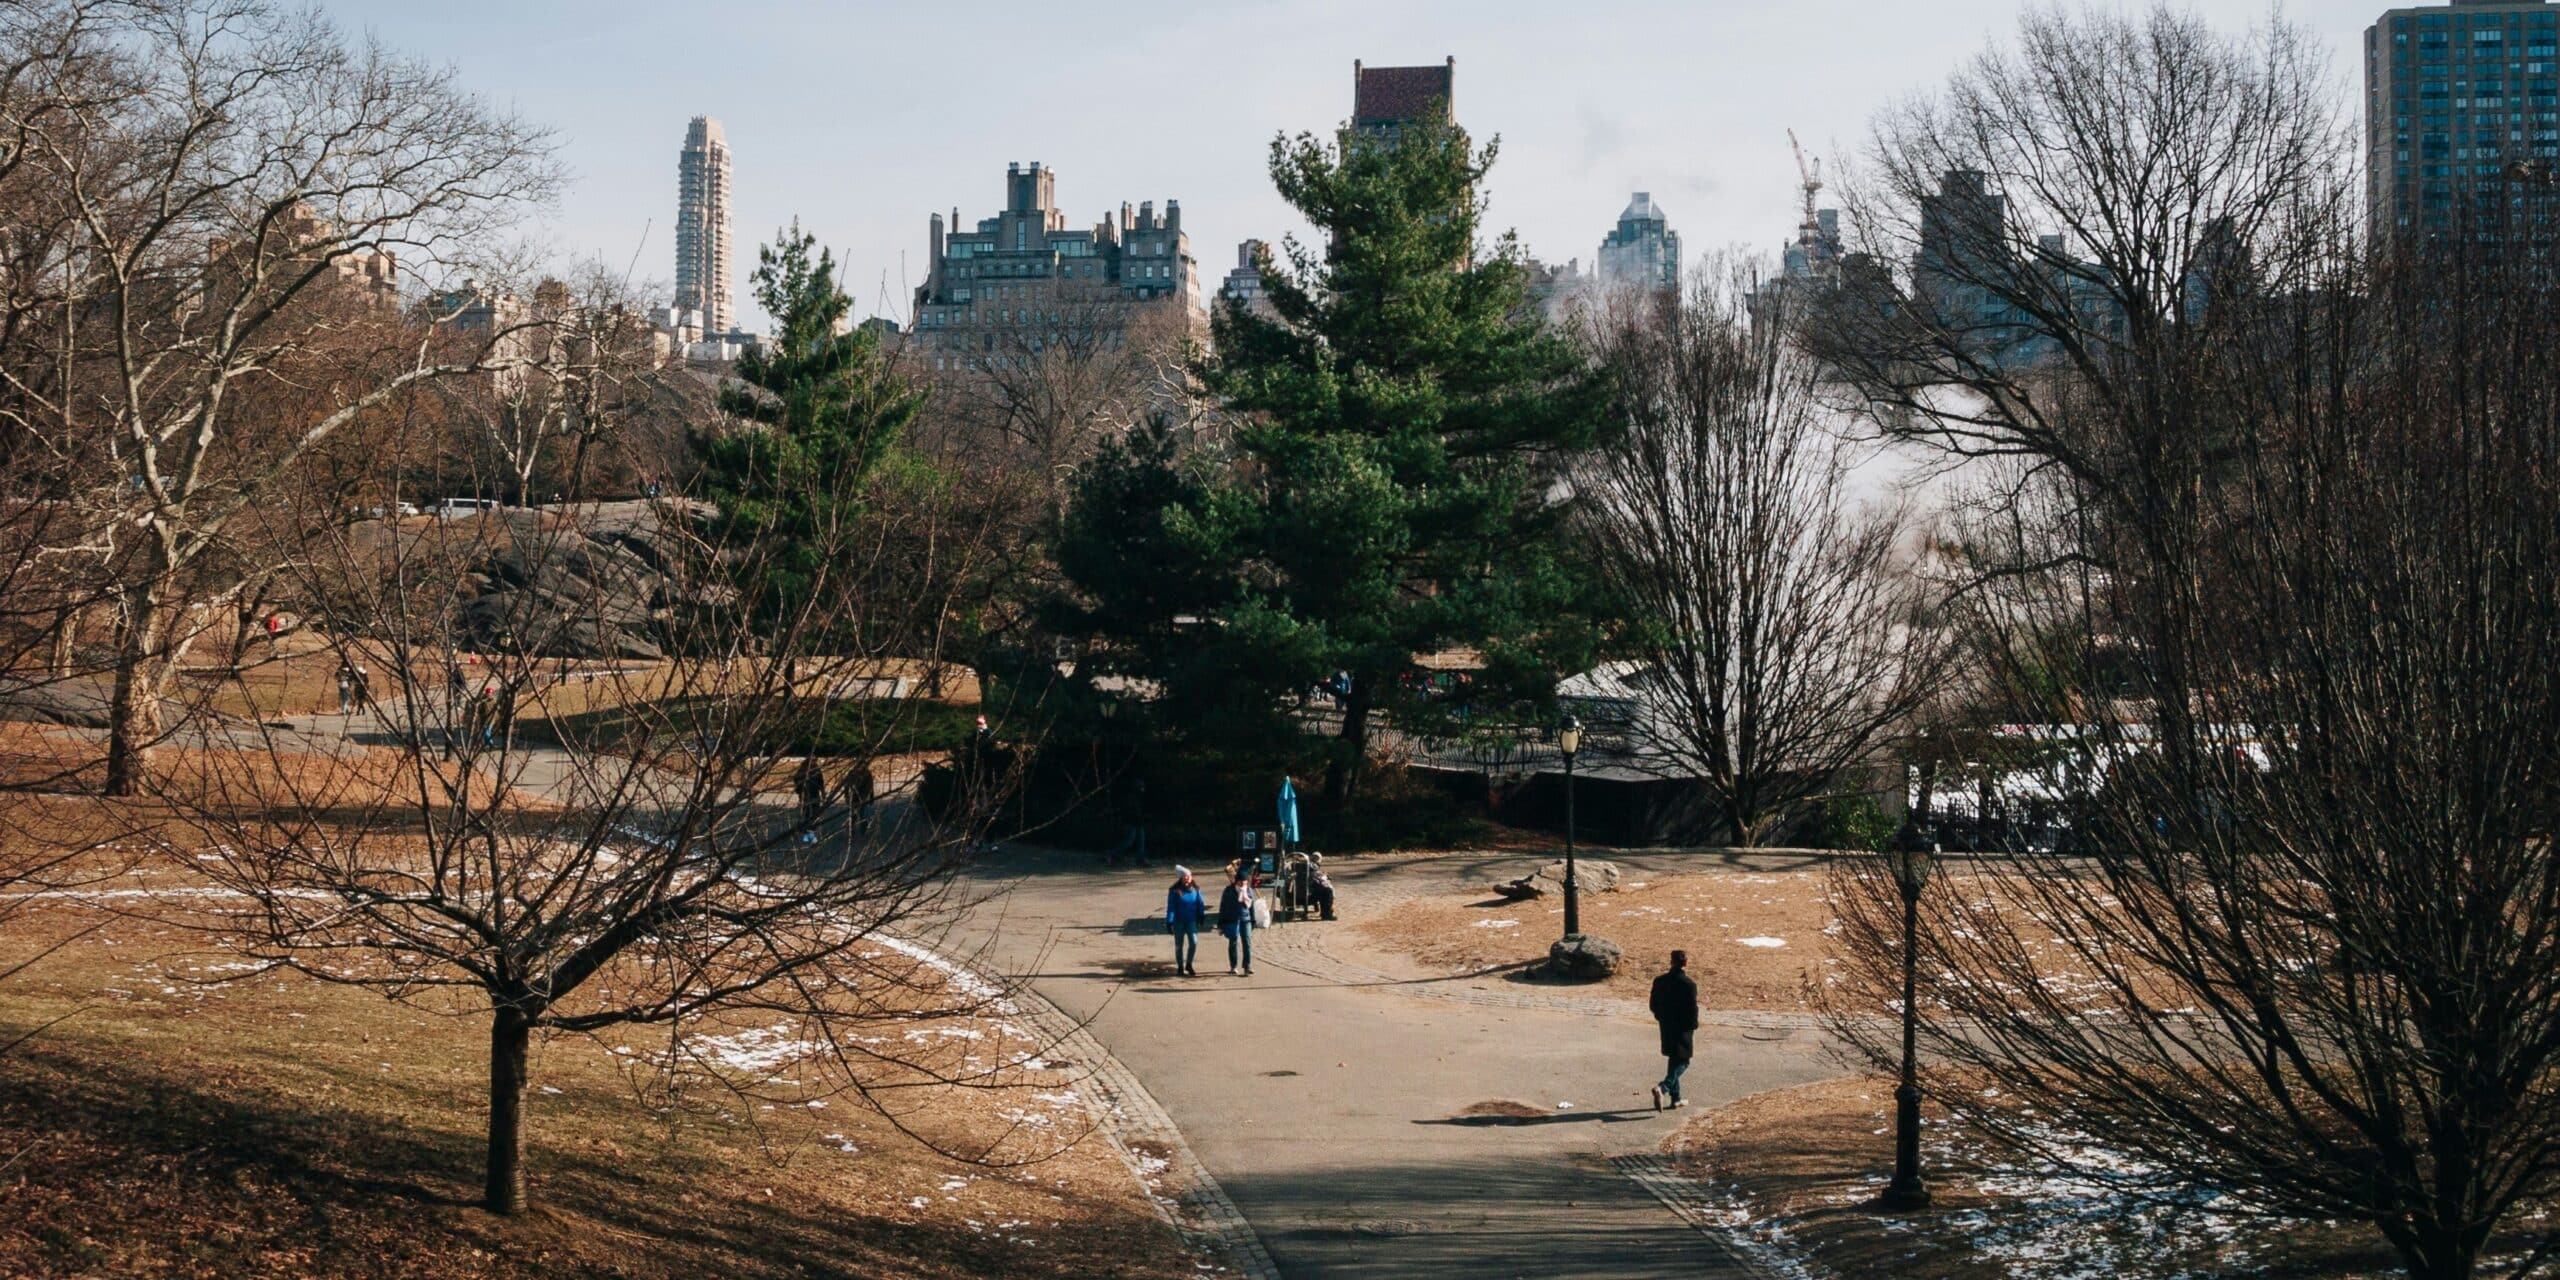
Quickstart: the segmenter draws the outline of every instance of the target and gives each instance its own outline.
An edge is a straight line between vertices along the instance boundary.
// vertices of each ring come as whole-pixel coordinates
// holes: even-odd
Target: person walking
[[[805,755],[793,781],[799,802],[802,828],[799,840],[804,844],[814,844],[817,838],[816,828],[825,810],[825,778],[815,755]]]
[[[355,674],[352,665],[342,661],[336,673],[336,685],[339,701],[339,714],[343,717],[351,714],[354,696]]]
[[[1686,972],[1686,951],[1675,949],[1669,953],[1669,970],[1654,979],[1648,1005],[1659,1029],[1661,1051],[1668,1064],[1664,1079],[1652,1087],[1654,1110],[1686,1106],[1680,1091],[1680,1081],[1693,1057],[1694,1034],[1699,1022],[1699,997],[1696,983]]]
[[[1196,976],[1197,934],[1208,913],[1205,898],[1190,868],[1177,866],[1177,877],[1168,891],[1166,918],[1168,929],[1174,937],[1177,972],[1179,976]]]
[[[1244,976],[1252,976],[1251,940],[1254,924],[1255,893],[1252,884],[1250,863],[1235,874],[1222,893],[1218,913],[1220,931],[1227,941],[1231,975],[1241,972]]]
[[[852,831],[858,837],[868,829],[876,797],[877,781],[872,762],[867,758],[859,758],[847,772],[844,782],[845,790],[845,802],[849,810]]]
[[[355,708],[369,712],[373,710],[373,699],[369,675],[366,669],[359,665],[352,669],[352,690]]]

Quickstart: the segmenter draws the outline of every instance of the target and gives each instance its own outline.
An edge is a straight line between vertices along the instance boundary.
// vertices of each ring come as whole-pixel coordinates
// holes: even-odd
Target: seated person
[[[1307,866],[1310,882],[1310,898],[1319,909],[1321,920],[1333,920],[1335,916],[1335,888],[1324,870],[1321,853],[1309,853]]]

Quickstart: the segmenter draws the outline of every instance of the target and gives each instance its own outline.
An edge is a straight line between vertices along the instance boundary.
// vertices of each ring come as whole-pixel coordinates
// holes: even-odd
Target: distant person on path
[[[1168,929],[1174,937],[1177,971],[1180,976],[1196,976],[1197,935],[1208,914],[1204,896],[1189,867],[1177,866],[1177,877],[1168,892],[1166,918]]]
[[[1668,971],[1654,978],[1648,1006],[1659,1027],[1661,1052],[1668,1062],[1665,1078],[1651,1089],[1655,1111],[1686,1106],[1680,1092],[1680,1081],[1693,1057],[1694,1032],[1699,1022],[1699,997],[1696,983],[1686,972],[1687,958],[1684,949],[1670,951]]]
[[[872,762],[867,758],[857,759],[845,777],[845,802],[850,811],[853,830],[858,835],[867,830],[876,796],[877,782]]]
[[[1309,890],[1312,901],[1319,909],[1321,919],[1327,921],[1335,920],[1336,890],[1323,866],[1323,854],[1310,852],[1308,859]]]
[[[373,700],[368,671],[360,665],[353,668],[352,679],[354,702],[356,709],[371,711],[373,705]]]
[[[814,843],[816,839],[815,829],[825,809],[825,780],[816,756],[804,756],[794,780],[799,803],[802,827],[800,839],[803,844]]]
[[[351,664],[342,661],[336,673],[336,684],[339,701],[339,715],[346,716],[352,713],[355,684],[355,673]]]
[[[1249,863],[1247,868],[1236,873],[1222,893],[1218,913],[1219,928],[1227,943],[1231,975],[1239,973],[1251,977],[1254,892]]]

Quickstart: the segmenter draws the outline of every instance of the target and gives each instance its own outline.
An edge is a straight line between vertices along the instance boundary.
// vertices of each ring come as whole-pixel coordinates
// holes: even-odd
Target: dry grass
[[[1828,957],[1830,915],[1823,874],[1817,870],[1766,873],[1742,871],[1648,877],[1630,874],[1616,892],[1582,895],[1582,927],[1625,948],[1628,963],[1596,990],[1641,1001],[1673,948],[1686,949],[1705,1004],[1714,1009],[1805,1010]],[[1512,902],[1475,889],[1405,902],[1355,925],[1367,945],[1405,952],[1433,970],[1456,974],[1526,964],[1540,959],[1562,931],[1562,903],[1556,898]],[[1784,946],[1744,945],[1744,939],[1774,939]]]
[[[1783,870],[1737,868],[1669,875],[1629,874],[1615,892],[1582,894],[1582,929],[1623,947],[1627,960],[1618,973],[1598,984],[1575,984],[1575,990],[1642,1001],[1673,949],[1685,949],[1704,1004],[1711,1009],[1810,1013],[1884,1011],[1890,993],[1858,994],[1832,896],[1836,886],[1827,867],[1815,865]],[[1408,955],[1429,970],[1457,975],[1534,965],[1563,930],[1560,898],[1509,901],[1484,890],[1457,889],[1399,904],[1356,924],[1365,944]],[[2036,973],[2064,990],[2096,990],[2086,960],[2027,917],[2018,883],[2004,867],[1970,864],[1943,870],[1929,890],[1932,894],[1962,893],[1977,912],[2005,913]]]
[[[538,682],[524,697],[519,714],[525,718],[562,718],[675,696],[697,697],[762,688],[770,676],[772,659],[748,657],[712,663],[697,662],[540,659],[530,662]],[[276,719],[336,712],[339,705],[335,678],[343,656],[315,635],[297,631],[275,642],[254,641],[241,668],[199,667],[183,670],[176,692],[182,700],[219,714],[256,719]],[[791,687],[803,697],[821,697],[849,681],[898,678],[909,680],[919,698],[929,665],[919,659],[830,659],[822,679],[817,659]],[[357,641],[351,648],[357,662],[368,669],[374,696],[387,702],[397,694],[396,665],[389,650]],[[965,705],[979,700],[979,678],[966,667],[944,666],[943,701]],[[448,677],[441,658],[412,662],[410,680],[423,697],[442,698]],[[461,654],[465,678],[476,678],[488,670],[475,655]]]
[[[1687,1175],[1704,1181],[1718,1194],[1730,1229],[1759,1248],[1783,1250],[1833,1276],[1887,1275],[1922,1280],[1998,1277],[2037,1280],[2098,1276],[2135,1280],[2181,1276],[2383,1276],[2397,1271],[2372,1234],[2348,1227],[2258,1218],[2197,1194],[2182,1194],[2174,1201],[2145,1198],[2096,1180],[2018,1169],[1994,1158],[1983,1143],[1947,1126],[1945,1114],[1927,1107],[1923,1165],[1936,1201],[1930,1211],[1888,1216],[1872,1208],[1892,1166],[1892,1080],[1849,1078],[1755,1095],[1699,1114],[1664,1144]],[[2122,1167],[2122,1160],[2091,1151],[2091,1167]]]
[[[630,1064],[661,1047],[645,1030],[607,1042],[568,1037],[537,1046],[527,1143],[535,1211],[510,1221],[477,1210],[486,1060],[486,1013],[463,1004],[394,1004],[368,992],[247,970],[138,890],[188,887],[186,844],[168,851],[100,850],[115,882],[79,897],[20,901],[0,937],[0,963],[61,945],[0,989],[0,1038],[54,1024],[11,1055],[0,1077],[0,1276],[275,1277],[887,1277],[1192,1275],[1192,1263],[1105,1141],[1082,1134],[1077,1082],[1055,1068],[1014,1070],[993,1089],[961,1089],[880,1073],[882,1106],[944,1147],[1053,1159],[997,1169],[941,1157],[804,1063],[741,1093],[702,1081],[672,1098]],[[92,822],[101,836],[134,830],[148,817],[84,798],[0,795],[0,840]],[[883,1028],[1007,1055],[1040,1046],[997,1023],[940,1020]]]

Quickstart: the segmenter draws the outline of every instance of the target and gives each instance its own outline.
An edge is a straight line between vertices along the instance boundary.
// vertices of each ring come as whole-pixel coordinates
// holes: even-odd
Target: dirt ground
[[[724,1088],[697,1073],[680,1093],[637,1065],[665,1049],[663,1034],[640,1028],[538,1042],[527,1106],[532,1212],[506,1220],[476,1209],[486,1115],[487,1013],[464,997],[395,1003],[371,992],[260,971],[180,927],[192,848],[177,828],[157,827],[149,841],[102,844],[72,890],[0,901],[0,970],[39,957],[0,983],[0,1046],[28,1035],[0,1060],[0,1277],[475,1277],[764,1277],[1189,1276],[1195,1268],[1137,1180],[1091,1124],[1072,1072],[1037,1061],[960,1088],[881,1070],[871,1103],[816,1066],[768,1067],[765,1054],[790,1031],[749,1016],[699,1044],[741,1089]],[[94,814],[103,801],[0,793],[0,838],[149,830],[136,813]],[[882,1037],[951,1044],[954,1064],[1045,1049],[1027,1029],[1000,1019],[925,1019],[882,1026]]]
[[[1824,874],[1817,870],[1766,873],[1739,871],[1663,876],[1627,875],[1616,892],[1582,894],[1582,927],[1623,947],[1628,961],[1611,980],[1581,989],[1642,1001],[1673,948],[1686,949],[1706,1007],[1774,1011],[1805,1011],[1830,957]],[[1485,890],[1459,890],[1406,903],[1355,924],[1367,944],[1408,953],[1428,967],[1455,973],[1520,965],[1541,959],[1562,930],[1562,903],[1556,899],[1506,901]]]
[[[1664,1145],[1685,1172],[1714,1189],[1719,1223],[1762,1261],[1810,1261],[1832,1276],[1903,1276],[1915,1280],[2063,1280],[2090,1277],[2142,1280],[2187,1276],[2382,1277],[2400,1273],[2376,1236],[2354,1227],[2251,1216],[2207,1194],[2181,1193],[2168,1200],[2138,1197],[2099,1178],[2018,1168],[1966,1133],[1949,1129],[1943,1113],[1924,1108],[1924,1169],[1935,1203],[1920,1213],[1886,1215],[1871,1206],[1892,1172],[1892,1080],[1860,1077],[1759,1094],[1697,1115]],[[2123,1169],[2134,1163],[2117,1154],[2083,1149],[2092,1169]]]

